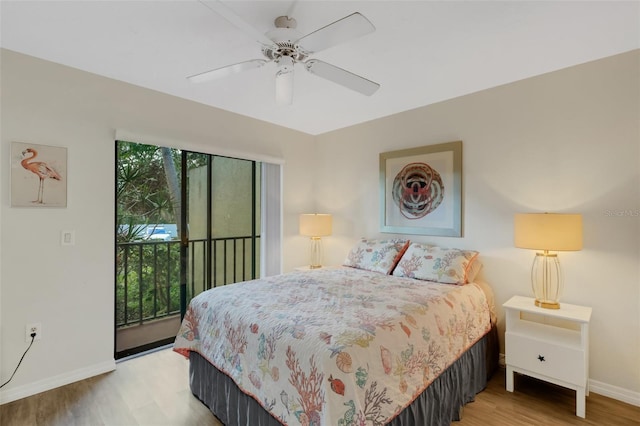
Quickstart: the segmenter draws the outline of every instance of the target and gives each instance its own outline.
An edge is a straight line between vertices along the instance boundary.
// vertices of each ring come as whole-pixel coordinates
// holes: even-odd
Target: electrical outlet
[[[35,332],[36,333],[35,340],[41,340],[42,338],[42,327],[41,323],[35,323],[31,324],[27,324],[25,332],[26,332],[25,337],[26,342],[31,342],[32,339],[31,334]]]

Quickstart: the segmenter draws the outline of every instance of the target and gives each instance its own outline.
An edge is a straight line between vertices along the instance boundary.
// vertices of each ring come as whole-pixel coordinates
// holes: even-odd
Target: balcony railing
[[[120,328],[143,323],[180,314],[180,240],[170,241],[146,241],[117,243],[116,300],[116,326]],[[195,295],[210,288],[251,279],[258,275],[259,255],[259,236],[255,240],[255,252],[250,235],[241,237],[189,240],[187,295],[188,300]],[[207,258],[210,256],[211,261],[208,265]]]

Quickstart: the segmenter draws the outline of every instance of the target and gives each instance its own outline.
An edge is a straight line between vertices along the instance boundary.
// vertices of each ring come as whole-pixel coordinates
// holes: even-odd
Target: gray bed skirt
[[[435,380],[417,399],[388,424],[394,426],[445,426],[460,419],[459,413],[465,404],[474,400],[476,394],[484,389],[488,380],[497,367],[498,353],[497,329],[493,327],[490,332],[467,351]],[[225,426],[274,426],[282,424],[269,414],[256,400],[242,392],[230,378],[213,366],[199,354],[192,351],[190,355],[190,386],[193,394],[208,407],[211,411]]]

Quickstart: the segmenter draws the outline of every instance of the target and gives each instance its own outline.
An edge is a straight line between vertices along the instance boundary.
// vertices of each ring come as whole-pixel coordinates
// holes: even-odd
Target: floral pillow
[[[477,261],[478,251],[454,249],[446,249],[431,245],[412,243],[408,248],[393,272],[394,276],[414,278],[448,284],[455,284],[462,285],[471,282],[479,271],[481,264],[474,265]]]
[[[362,238],[351,250],[343,264],[345,266],[377,272],[385,274],[390,274],[398,262],[409,245],[410,241],[402,239],[397,239],[379,240]]]

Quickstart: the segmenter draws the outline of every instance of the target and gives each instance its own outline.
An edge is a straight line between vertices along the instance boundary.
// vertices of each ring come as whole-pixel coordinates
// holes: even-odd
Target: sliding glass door
[[[261,164],[253,161],[189,152],[183,152],[183,166],[186,165],[186,204],[182,210],[186,218],[188,236],[183,243],[187,252],[184,275],[186,279],[185,297],[187,301],[204,290],[236,282],[252,279],[259,276],[260,256]]]
[[[116,197],[115,344],[116,359],[172,343],[189,300],[201,292],[214,287],[255,278],[260,274],[261,186],[261,162],[231,158],[122,141],[116,141]]]

